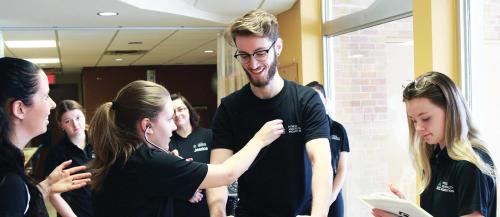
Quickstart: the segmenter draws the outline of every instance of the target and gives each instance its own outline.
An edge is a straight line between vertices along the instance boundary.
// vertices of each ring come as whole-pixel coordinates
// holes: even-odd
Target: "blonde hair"
[[[483,173],[495,178],[495,172],[493,166],[488,164],[475,152],[473,148],[479,149],[489,155],[489,153],[483,141],[479,139],[479,134],[477,130],[473,125],[468,107],[465,100],[459,90],[451,79],[442,73],[436,72],[428,72],[418,77],[417,79],[406,86],[403,92],[403,101],[406,102],[416,98],[427,98],[434,104],[444,109],[445,113],[445,129],[444,142],[446,146],[447,152],[451,159],[458,161],[463,160],[467,161],[475,165]],[[414,158],[414,163],[417,170],[417,177],[419,181],[418,189],[421,194],[429,184],[431,179],[430,157],[438,144],[426,144],[424,140],[417,134],[413,122],[408,118],[410,150]]]
[[[235,45],[236,36],[251,36],[266,37],[273,41],[277,40],[279,36],[279,29],[278,22],[275,16],[263,10],[257,9],[259,10],[253,10],[238,18],[229,26],[225,33],[225,37],[226,41],[230,44]]]
[[[93,146],[96,157],[91,163],[91,169],[93,170],[92,189],[99,190],[102,186],[105,178],[111,167],[116,163],[120,163],[125,164],[128,159],[135,150],[143,144],[143,140],[142,135],[138,135],[136,127],[138,122],[143,118],[155,119],[164,107],[170,95],[166,88],[153,82],[145,81],[134,81],[122,88],[112,102],[108,102],[101,105],[96,111],[90,123],[90,128],[89,133],[93,142]]]

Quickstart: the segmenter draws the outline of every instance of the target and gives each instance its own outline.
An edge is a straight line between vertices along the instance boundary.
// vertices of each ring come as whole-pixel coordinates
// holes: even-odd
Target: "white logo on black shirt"
[[[436,188],[436,190],[445,192],[454,193],[454,187],[450,185],[448,185],[448,182],[442,181],[440,182],[439,182]]]
[[[193,145],[194,151],[194,152],[207,151],[208,151],[208,148],[206,143],[202,142],[198,143],[197,145]]]
[[[331,135],[331,139],[333,140],[340,141],[340,137],[339,137],[336,135]]]
[[[301,127],[297,125],[288,125],[288,133],[291,134],[296,133],[300,133],[301,131]]]

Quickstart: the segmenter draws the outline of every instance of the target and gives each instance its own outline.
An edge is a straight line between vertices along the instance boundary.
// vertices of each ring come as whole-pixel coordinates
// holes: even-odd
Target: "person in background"
[[[92,148],[88,141],[86,133],[86,120],[82,106],[77,102],[73,100],[63,100],[56,106],[56,119],[59,123],[59,125],[64,132],[64,137],[58,144],[51,147],[47,155],[45,165],[46,175],[62,162],[72,160],[71,166],[77,166],[86,165],[92,158]],[[54,194],[49,197],[50,201],[61,206],[68,206],[72,209],[55,209],[59,210],[68,210],[68,213],[58,213],[58,216],[70,217],[74,216],[83,217],[93,217],[91,198],[91,191],[89,185],[85,187],[71,191],[60,194]]]
[[[278,118],[283,120],[286,130],[285,134],[260,153],[258,158],[249,170],[238,179],[238,201],[235,213],[237,217],[295,216],[299,213],[306,199],[308,188],[312,188],[313,202],[311,216],[327,216],[331,200],[333,173],[331,165],[328,119],[320,98],[314,90],[283,79],[278,72],[277,61],[283,47],[283,42],[279,35],[278,23],[275,16],[263,10],[253,10],[236,19],[226,31],[226,41],[235,45],[237,50],[234,56],[241,64],[250,82],[239,90],[223,98],[216,112],[212,127],[214,138],[210,161],[216,164],[222,163],[234,154],[239,154],[247,141],[252,137],[265,122]],[[226,187],[207,190],[207,199],[212,216],[225,216],[226,203],[228,192]],[[310,160],[312,165],[312,184],[306,183],[305,164],[307,156]]]
[[[169,146],[169,150],[172,151],[176,150],[181,157],[203,163],[209,163],[211,145],[212,143],[212,133],[210,129],[200,127],[199,124],[200,116],[186,98],[180,94],[176,93],[171,95],[174,111],[174,121],[177,129],[173,132]],[[174,217],[209,217],[209,212],[204,192],[198,190],[190,201],[180,200],[174,200]]]
[[[4,57],[0,59],[0,202],[0,216],[28,216],[33,217],[48,216],[47,210],[44,204],[44,198],[50,195],[73,190],[85,186],[89,181],[90,173],[76,173],[86,169],[85,165],[64,169],[72,163],[70,161],[64,162],[55,168],[46,179],[38,183],[26,174],[24,167],[24,155],[22,151],[31,139],[47,131],[48,118],[50,111],[55,108],[55,104],[49,95],[49,89],[48,78],[41,68],[28,61],[16,58]]]
[[[328,117],[330,129],[330,136],[329,140],[332,157],[332,167],[334,172],[332,200],[333,202],[329,209],[328,216],[331,217],[344,217],[344,205],[341,190],[346,176],[347,170],[348,152],[350,151],[348,137],[344,126]],[[316,81],[306,84],[306,86],[313,88],[319,95],[325,107],[327,107],[325,91],[323,85]],[[312,197],[306,204],[302,213],[303,214],[309,214],[311,210]]]
[[[197,190],[228,185],[248,169],[261,149],[265,147],[282,135],[284,131],[281,120],[273,120],[263,124],[262,128],[251,138],[241,152],[219,165],[206,164],[193,161],[188,161],[172,154],[168,149],[172,132],[176,130],[173,104],[168,91],[162,86],[152,82],[144,81],[134,81],[122,88],[117,94],[113,101],[102,104],[97,110],[90,123],[89,131],[95,154],[95,159],[90,163],[93,171],[92,185],[92,199],[95,215],[105,217],[131,217],[142,216],[173,217],[171,203],[172,199],[187,200],[193,196]]]
[[[418,182],[418,189],[420,193],[420,206],[434,217],[448,217],[452,216],[473,217],[496,217],[496,211],[497,193],[495,169],[485,142],[479,139],[479,131],[474,127],[467,104],[460,91],[451,79],[444,74],[437,72],[429,72],[420,76],[406,86],[403,92],[403,101],[405,102],[409,129],[410,151],[416,167]],[[373,209],[372,214],[377,217],[397,216],[382,210]],[[403,194],[392,185],[389,190],[401,198],[404,198]]]

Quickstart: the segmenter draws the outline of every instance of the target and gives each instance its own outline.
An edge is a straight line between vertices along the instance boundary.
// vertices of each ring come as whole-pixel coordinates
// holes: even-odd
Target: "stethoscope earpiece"
[[[168,154],[169,154],[171,153],[167,150],[166,150],[150,141],[147,136],[147,130],[151,128],[152,128],[151,125],[148,124],[146,127],[146,130],[144,132],[144,137],[146,141],[146,142],[162,151]]]

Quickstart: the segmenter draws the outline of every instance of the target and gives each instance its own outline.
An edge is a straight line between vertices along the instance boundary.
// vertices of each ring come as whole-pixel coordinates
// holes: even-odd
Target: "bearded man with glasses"
[[[239,90],[222,99],[221,103],[216,112],[213,123],[213,144],[210,160],[212,164],[220,164],[242,148],[263,123],[275,119],[282,119],[285,130],[284,134],[269,146],[261,151],[252,165],[238,180],[238,201],[235,213],[235,217],[265,217],[296,216],[305,202],[305,196],[312,190],[313,200],[311,216],[327,216],[331,199],[333,172],[330,164],[331,158],[329,142],[329,129],[327,116],[320,97],[314,90],[283,79],[279,74],[277,68],[277,59],[283,48],[283,42],[279,35],[276,16],[261,10],[254,10],[235,20],[226,33],[226,39],[238,49],[234,56],[241,64],[250,82]],[[225,207],[227,196],[227,187],[207,189],[207,199],[212,217],[226,216]],[[307,180],[308,176],[305,163],[307,156],[312,164],[312,180]]]

